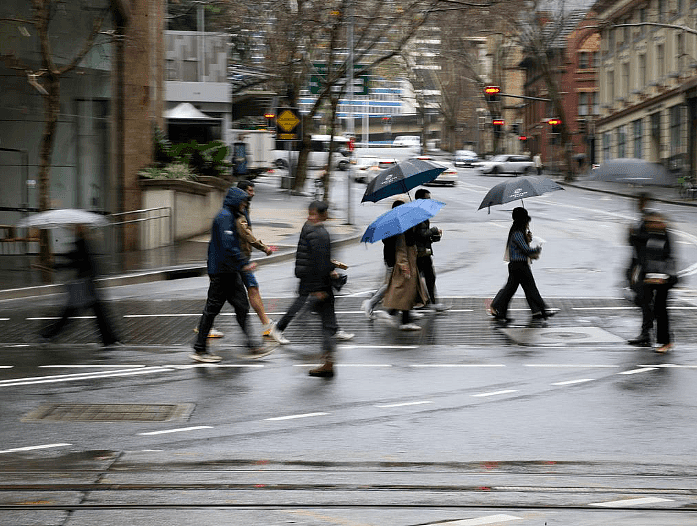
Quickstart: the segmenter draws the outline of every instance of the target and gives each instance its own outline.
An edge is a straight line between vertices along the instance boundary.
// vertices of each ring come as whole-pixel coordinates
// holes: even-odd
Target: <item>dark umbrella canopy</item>
[[[480,209],[494,205],[503,204],[517,200],[542,195],[554,191],[564,189],[559,185],[550,179],[538,176],[527,176],[514,178],[498,184],[491,188],[479,206]]]
[[[435,180],[440,173],[447,168],[437,163],[413,158],[403,161],[379,173],[367,186],[362,202],[369,201],[375,202],[393,195],[405,193],[412,189],[425,183]]]
[[[361,242],[367,242],[374,243],[379,240],[387,238],[405,232],[410,228],[434,216],[444,205],[444,203],[429,199],[417,199],[417,200],[406,203],[396,207],[378,217],[367,229],[362,237]]]
[[[644,185],[651,185],[668,186],[675,183],[675,176],[672,176],[666,167],[660,164],[633,158],[618,158],[607,161],[598,167],[592,170],[589,180]]]

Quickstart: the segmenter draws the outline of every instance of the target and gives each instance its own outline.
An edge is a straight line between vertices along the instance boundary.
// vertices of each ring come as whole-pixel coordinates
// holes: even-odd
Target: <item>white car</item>
[[[446,167],[446,170],[440,173],[436,179],[427,183],[424,183],[425,186],[436,186],[434,185],[453,186],[453,187],[457,184],[458,178],[458,172],[456,168],[448,163],[444,162],[436,161],[436,163]]]
[[[496,174],[531,175],[536,173],[536,169],[533,161],[528,156],[522,155],[517,155],[506,154],[494,156],[491,160],[480,161],[473,163],[473,167],[484,174]]]
[[[479,161],[479,157],[474,151],[468,150],[457,150],[454,155],[453,160],[454,158],[453,164],[457,167],[472,167],[474,163]]]
[[[397,159],[389,158],[361,158],[357,160],[354,175],[354,180],[358,182],[368,182],[374,178],[379,173],[383,170],[388,168],[398,163]]]

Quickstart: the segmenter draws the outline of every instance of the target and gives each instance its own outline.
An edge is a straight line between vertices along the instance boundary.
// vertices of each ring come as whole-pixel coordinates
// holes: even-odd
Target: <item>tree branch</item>
[[[100,17],[94,20],[92,31],[84,43],[82,48],[69,64],[58,70],[58,75],[63,75],[75,68],[92,48],[95,40],[99,34],[107,13],[105,11]]]

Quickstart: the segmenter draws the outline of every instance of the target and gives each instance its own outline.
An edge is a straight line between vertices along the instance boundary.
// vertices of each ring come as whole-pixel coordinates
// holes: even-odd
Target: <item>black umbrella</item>
[[[546,193],[565,189],[550,179],[538,176],[525,176],[508,180],[498,184],[491,188],[479,206],[480,209],[494,205],[503,204],[520,199],[542,195]]]
[[[435,180],[446,167],[437,163],[419,159],[413,158],[398,163],[379,173],[367,186],[362,202],[369,201],[376,202],[390,196],[405,193],[412,189],[425,183]]]

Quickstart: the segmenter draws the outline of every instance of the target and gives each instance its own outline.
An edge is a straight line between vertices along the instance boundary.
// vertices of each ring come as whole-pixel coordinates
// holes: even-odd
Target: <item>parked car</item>
[[[455,186],[458,180],[458,172],[456,168],[452,165],[448,163],[444,162],[436,161],[436,163],[441,165],[446,166],[446,170],[440,173],[436,179],[424,184],[426,186],[433,186],[437,185],[450,186]]]
[[[358,182],[368,182],[374,178],[381,171],[393,165],[397,164],[397,160],[392,158],[377,158],[368,157],[364,158],[359,158],[356,163],[354,175],[354,180]]]
[[[479,157],[474,151],[468,150],[457,150],[454,155],[453,160],[454,166],[459,167],[472,167],[475,162],[479,161]]]
[[[530,157],[523,155],[517,155],[505,154],[494,156],[491,160],[478,161],[473,163],[473,167],[477,169],[484,174],[509,174],[518,175],[522,174],[531,175],[537,172],[533,162]]]

